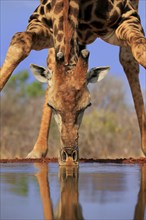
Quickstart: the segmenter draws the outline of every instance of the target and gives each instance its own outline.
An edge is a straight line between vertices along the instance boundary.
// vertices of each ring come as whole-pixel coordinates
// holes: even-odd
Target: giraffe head
[[[71,68],[65,65],[63,53],[59,52],[56,56],[55,68],[54,71],[41,67],[31,64],[31,69],[33,73],[38,80],[42,82],[48,82],[49,87],[48,96],[48,106],[52,108],[54,115],[56,121],[59,128],[61,139],[61,147],[59,153],[59,165],[78,165],[79,154],[78,145],[79,129],[85,109],[86,109],[91,105],[91,101],[90,94],[88,88],[88,83],[94,83],[99,81],[104,78],[108,71],[109,71],[109,67],[105,67],[93,68],[88,72],[88,62],[89,52],[86,50],[82,50],[80,54],[76,65]]]

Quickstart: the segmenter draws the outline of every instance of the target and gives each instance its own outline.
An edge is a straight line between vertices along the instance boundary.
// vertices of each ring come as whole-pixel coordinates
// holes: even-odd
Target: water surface
[[[146,164],[142,166],[136,165],[103,164],[95,163],[81,163],[79,169],[75,168],[59,168],[57,163],[41,164],[38,163],[34,164],[15,163],[17,164],[1,164],[1,183],[0,188],[1,210],[0,214],[1,220],[44,220],[56,219],[65,220],[95,219],[103,220],[130,220],[134,219],[141,220],[146,219]]]

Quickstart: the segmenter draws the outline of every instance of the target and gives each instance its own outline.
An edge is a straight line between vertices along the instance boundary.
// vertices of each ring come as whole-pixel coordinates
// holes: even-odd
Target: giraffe
[[[96,38],[100,38],[106,42],[111,44],[120,46],[120,61],[125,71],[131,88],[137,114],[142,140],[142,149],[145,155],[146,153],[146,118],[141,90],[138,77],[138,62],[146,69],[146,41],[137,11],[136,7],[132,6],[132,2],[136,5],[139,1],[135,0],[131,2],[127,0],[107,0],[104,3],[100,0],[92,1],[70,1],[69,8],[70,17],[68,17],[69,25],[63,25],[62,15],[63,11],[62,8],[63,4],[61,0],[57,1],[53,0],[43,0],[30,18],[28,26],[25,32],[17,33],[13,37],[4,63],[1,69],[1,75],[0,88],[2,88],[17,65],[26,57],[32,49],[37,50],[48,48],[55,49],[55,70],[64,70],[61,72],[77,72],[79,67],[79,72],[87,72],[88,60],[89,54],[85,50],[80,53],[79,47],[83,48],[84,46],[93,42]],[[78,135],[78,131],[73,131],[70,126],[62,136],[62,142],[69,142],[66,146],[66,150],[63,150],[61,154],[62,160],[68,158],[68,155],[74,155],[73,158],[78,160],[78,149],[71,146],[78,144],[73,144],[69,135],[70,128],[74,134],[74,143],[77,143]],[[44,68],[31,65],[31,68],[39,80],[43,82],[49,81],[49,86],[54,83],[55,75],[49,69],[45,70]],[[85,77],[87,83],[90,81],[95,81],[104,77],[107,68],[102,69],[102,73],[100,77],[98,69],[94,68],[83,78],[83,74],[79,74],[75,77],[82,78],[82,79],[78,86],[81,92],[81,84],[85,84]],[[41,146],[37,142],[29,157],[40,157],[45,156],[47,151],[46,142],[46,137],[44,138],[41,134]],[[45,101],[45,105],[48,102],[50,110],[56,113],[57,118],[61,133],[65,121],[56,107],[56,100],[52,100],[46,95],[47,99],[52,101]],[[49,122],[47,127],[46,121],[50,119],[50,113],[47,117],[47,109],[45,106],[40,132],[46,135],[49,129]],[[71,95],[72,91],[68,86],[70,80],[68,80],[68,84],[64,83],[65,89],[62,90],[67,92],[72,99],[78,96]],[[88,89],[84,87],[84,91],[82,94],[86,92],[86,107],[90,105]],[[66,79],[63,82],[63,75],[58,74],[58,88]],[[63,30],[67,30],[70,34],[66,39]],[[69,45],[67,51],[64,46],[64,44]],[[73,84],[77,84],[77,80],[73,80]],[[69,119],[66,111],[65,118]],[[73,31],[68,31],[73,26]],[[61,92],[59,98],[63,96],[63,91],[61,95]],[[85,108],[81,107],[84,113]],[[43,127],[43,121],[45,121],[45,125]],[[71,38],[68,42],[68,37]],[[47,91],[49,95],[51,94]],[[62,106],[64,109],[62,101]]]
[[[78,132],[84,110],[90,105],[90,95],[86,83],[99,81],[104,78],[110,67],[97,68],[93,68],[89,71],[87,76],[89,52],[86,50],[80,50],[77,41],[77,33],[76,31],[78,11],[78,1],[61,1],[51,1],[52,13],[48,13],[52,16],[53,22],[52,29],[53,29],[52,40],[54,44],[52,50],[52,44],[49,46],[51,47],[50,52],[48,59],[50,69],[45,70],[43,67],[39,67],[35,65],[31,65],[31,68],[35,75],[43,82],[48,82],[49,85],[44,107],[40,131],[40,134],[33,150],[29,153],[27,157],[41,157],[46,155],[47,151],[46,145],[47,141],[46,137],[49,130],[49,125],[51,117],[51,110],[53,109],[56,120],[60,130],[62,143],[59,155],[59,164],[62,165],[66,164],[71,165],[73,164],[78,165],[79,156],[78,153]],[[38,48],[40,45],[35,43],[36,33],[37,31],[35,21],[31,22],[31,20],[35,20],[37,8],[34,14],[30,17],[29,24],[26,32],[18,33],[13,37],[9,50],[17,43],[20,42],[20,38],[26,39],[28,45],[28,35],[32,37],[33,46]],[[43,1],[41,5],[40,12],[45,11],[43,6],[42,10]],[[46,110],[46,103],[50,106],[49,111]],[[25,52],[25,47],[19,48],[17,51],[21,48]],[[77,13],[72,14],[72,10],[76,12]],[[46,122],[46,117],[48,120],[48,126]],[[56,102],[56,106],[54,106],[54,101]],[[42,48],[42,40],[40,43]],[[3,81],[3,73],[1,78]],[[48,10],[48,3],[46,7]],[[66,13],[67,10],[70,13]],[[41,39],[42,37],[42,31],[41,33]],[[50,34],[52,30],[50,29]],[[38,22],[37,27],[38,29]]]

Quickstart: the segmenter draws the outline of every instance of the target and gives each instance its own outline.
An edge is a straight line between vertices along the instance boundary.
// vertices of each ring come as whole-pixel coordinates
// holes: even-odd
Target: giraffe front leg
[[[145,68],[146,68],[146,40],[144,36],[144,33],[143,28],[141,24],[139,16],[136,10],[131,6],[130,1],[127,1],[125,7],[125,9],[121,17],[122,22],[120,24],[116,30],[116,34],[117,38],[121,43],[121,45],[129,45],[131,49],[133,55],[137,62]],[[135,6],[136,9],[137,7],[137,2],[133,1],[132,2]]]
[[[39,134],[38,138],[33,149],[27,156],[27,158],[39,158],[46,157],[48,150],[48,135],[50,126],[52,111],[52,109],[47,105],[48,101],[48,88],[46,91],[45,100],[44,104],[42,117],[41,122]]]
[[[32,43],[33,33],[27,32],[19,32],[14,35],[11,41],[7,54],[3,65],[0,70],[0,90],[2,90],[2,89],[8,80],[11,75],[13,71],[17,66],[20,62],[28,56],[30,52],[32,47]]]
[[[48,89],[46,91],[45,100],[43,109],[43,113],[42,116],[40,129],[38,138],[35,145],[33,149],[27,156],[27,158],[38,158],[45,157],[47,155],[48,149],[48,139],[49,131],[51,120],[52,110],[48,105]],[[54,48],[50,48],[49,51],[47,59],[47,64],[48,68],[54,71],[55,65],[55,52]]]
[[[125,48],[126,47],[121,47],[120,50],[120,61],[126,74],[131,90],[134,102],[138,120],[141,134],[142,150],[145,155],[146,155],[146,115],[145,111],[143,98],[140,85],[139,78],[139,68],[138,64],[134,58],[133,57],[131,51],[129,47]]]

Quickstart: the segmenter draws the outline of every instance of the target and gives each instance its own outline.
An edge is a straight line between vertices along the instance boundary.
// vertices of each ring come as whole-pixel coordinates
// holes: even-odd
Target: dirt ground
[[[140,158],[136,158],[138,159],[132,158],[127,158],[111,159],[87,159],[81,158],[79,162],[82,163],[109,163],[126,164],[145,164],[146,162],[146,158],[142,157]],[[49,158],[33,159],[22,159],[17,158],[13,159],[0,159],[0,163],[43,163],[58,162],[58,159],[56,158]]]

